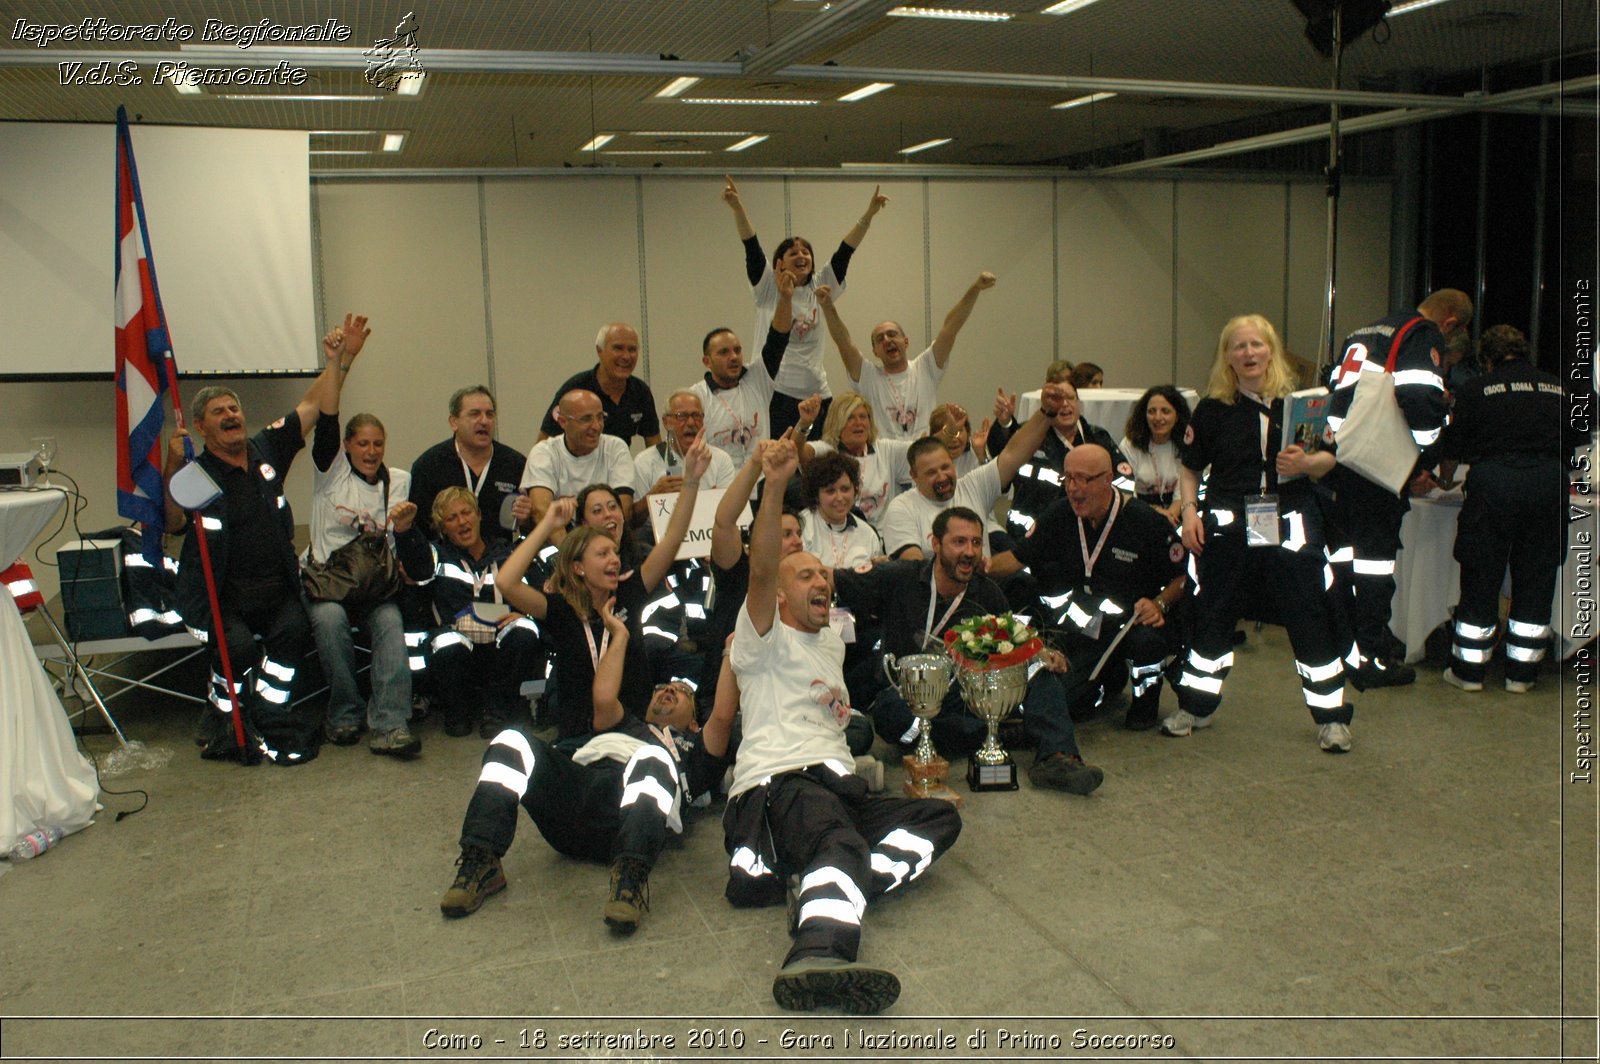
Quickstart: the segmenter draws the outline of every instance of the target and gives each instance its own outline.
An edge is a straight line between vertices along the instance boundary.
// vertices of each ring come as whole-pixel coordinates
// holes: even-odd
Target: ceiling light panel
[[[1113,92],[1100,92],[1075,98],[1052,105],[1052,109],[1065,110],[1114,98],[1117,94]]]
[[[945,137],[930,140],[908,147],[899,150],[899,154],[906,155],[914,154],[944,145],[952,142],[953,138]]]
[[[837,98],[841,102],[851,103],[862,100],[894,87],[894,83],[886,82],[873,82]]]
[[[968,9],[919,7],[913,6],[899,6],[886,11],[887,16],[913,18],[985,22],[1000,22],[1009,21],[1013,16],[1009,13]]]
[[[749,136],[723,149],[728,152],[739,152],[745,150],[769,139],[768,135],[764,134],[758,134]]]

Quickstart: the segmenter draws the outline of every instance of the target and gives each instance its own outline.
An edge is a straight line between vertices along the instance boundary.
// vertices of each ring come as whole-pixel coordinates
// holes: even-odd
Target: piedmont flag
[[[114,321],[116,354],[117,488],[117,513],[144,525],[143,554],[153,565],[160,566],[165,521],[161,441],[169,382],[170,339],[158,292],[125,108],[119,106],[117,114],[116,208],[117,230]]]

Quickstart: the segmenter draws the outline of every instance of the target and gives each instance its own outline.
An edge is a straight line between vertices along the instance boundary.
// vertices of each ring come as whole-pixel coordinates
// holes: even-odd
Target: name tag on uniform
[[[1246,502],[1246,525],[1247,545],[1252,547],[1261,546],[1279,546],[1280,536],[1278,510],[1278,498],[1274,493],[1249,497]]]
[[[829,625],[840,637],[845,644],[853,644],[856,639],[855,625],[852,612],[846,607],[830,607],[829,620]]]

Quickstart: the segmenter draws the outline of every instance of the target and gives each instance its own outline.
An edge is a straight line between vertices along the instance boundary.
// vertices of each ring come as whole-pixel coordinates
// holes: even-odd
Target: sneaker
[[[418,693],[413,696],[412,714],[410,719],[414,723],[419,723],[428,717],[434,701],[430,695],[423,693]]]
[[[372,753],[410,759],[420,753],[421,741],[404,724],[391,730],[374,734],[369,741],[369,748]]]
[[[639,859],[631,857],[619,857],[610,868],[610,896],[603,909],[604,922],[616,933],[631,934],[636,931],[644,913],[649,910],[648,869]]]
[[[1504,687],[1506,691],[1519,694],[1526,693],[1532,689],[1536,681],[1521,681],[1508,678],[1504,682]]]
[[[1199,717],[1181,709],[1161,721],[1161,734],[1171,737],[1187,737],[1192,731],[1209,727],[1213,723],[1212,716]]]
[[[1105,774],[1100,768],[1088,765],[1078,756],[1070,756],[1059,752],[1042,759],[1036,759],[1029,770],[1029,778],[1036,787],[1056,789],[1079,795],[1088,795],[1101,785]]]
[[[1358,691],[1365,691],[1371,688],[1376,688],[1408,685],[1414,683],[1416,676],[1415,668],[1398,661],[1374,658],[1369,660],[1359,668],[1347,671],[1347,675]]]
[[[445,712],[443,727],[447,736],[458,738],[470,735],[475,729],[474,722],[468,717],[455,715]]]
[[[486,898],[505,889],[506,881],[499,857],[487,850],[476,846],[463,846],[457,861],[458,872],[451,886],[441,898],[440,906],[442,914],[449,918],[462,918],[478,910]]]
[[[832,1007],[848,1013],[862,1015],[877,1013],[895,1003],[900,992],[899,979],[889,971],[829,956],[800,958],[787,963],[773,981],[773,998],[781,1007],[795,1011],[810,1011],[822,1007]]]
[[[871,756],[864,755],[854,758],[854,774],[866,782],[869,792],[878,793],[884,791],[884,764]]]
[[[325,725],[324,733],[326,741],[337,746],[348,746],[356,744],[360,738],[361,728],[359,724],[350,723],[346,724],[335,724],[330,722]]]
[[[1443,678],[1445,682],[1464,691],[1471,692],[1482,691],[1483,685],[1481,681],[1464,680],[1455,674],[1451,668],[1447,667],[1443,674]]]
[[[1319,745],[1322,750],[1331,753],[1341,753],[1348,752],[1351,748],[1351,732],[1348,725],[1340,723],[1329,723],[1321,725],[1319,729]]]

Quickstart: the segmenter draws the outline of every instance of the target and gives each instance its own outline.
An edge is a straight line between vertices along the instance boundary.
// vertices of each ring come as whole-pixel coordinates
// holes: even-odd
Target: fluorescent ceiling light
[[[951,142],[954,138],[945,137],[930,140],[905,148],[899,150],[899,154],[909,155],[944,145]]]
[[[580,152],[595,151],[603,147],[614,139],[615,134],[609,133],[595,135],[595,137],[578,149]]]
[[[403,74],[395,91],[397,95],[406,96],[417,96],[421,94],[425,79],[424,73],[414,71]]]
[[[323,150],[310,150],[309,155],[361,155],[374,154],[370,149],[357,150],[351,149],[327,149]]]
[[[966,21],[995,22],[1008,21],[1013,17],[1011,13],[962,9],[951,9],[905,6],[899,6],[886,11],[888,16]]]
[[[381,149],[385,152],[399,152],[402,148],[408,135],[402,132],[385,133]]]
[[[750,98],[685,98],[681,101],[687,104],[722,105],[760,105],[783,106],[813,106],[819,101],[808,99]]]
[[[674,79],[654,94],[658,97],[670,98],[679,96],[689,88],[699,83],[700,78],[684,76]]]
[[[265,101],[270,102],[283,101],[340,102],[379,102],[383,96],[369,95],[308,94],[239,93],[237,94],[218,94],[215,98],[224,100],[247,101]]]
[[[311,130],[307,132],[313,136],[365,136],[376,135],[378,130]]]
[[[646,156],[689,155],[706,155],[711,153],[707,150],[703,149],[677,149],[673,150],[609,150],[602,153],[608,156]]]
[[[193,96],[206,94],[202,86],[185,79],[174,78],[169,82],[178,94]]]
[[[661,137],[666,138],[689,137],[743,137],[749,135],[749,131],[670,131],[648,130],[646,131],[628,131],[627,135],[642,137]]]
[[[1041,10],[1040,14],[1058,16],[1065,15],[1088,6],[1097,0],[1061,0]]]
[[[1100,92],[1065,101],[1052,105],[1052,109],[1064,110],[1083,105],[1095,103],[1115,97],[1117,94],[1113,92]]]
[[[1445,2],[1445,0],[1408,0],[1408,2],[1398,4],[1389,10],[1388,16],[1391,17],[1434,6]]]
[[[758,134],[749,136],[742,140],[723,149],[729,152],[736,152],[745,150],[768,139],[770,135],[762,134]]]
[[[839,102],[856,102],[886,90],[894,87],[894,83],[882,82],[873,82],[838,98]]]

